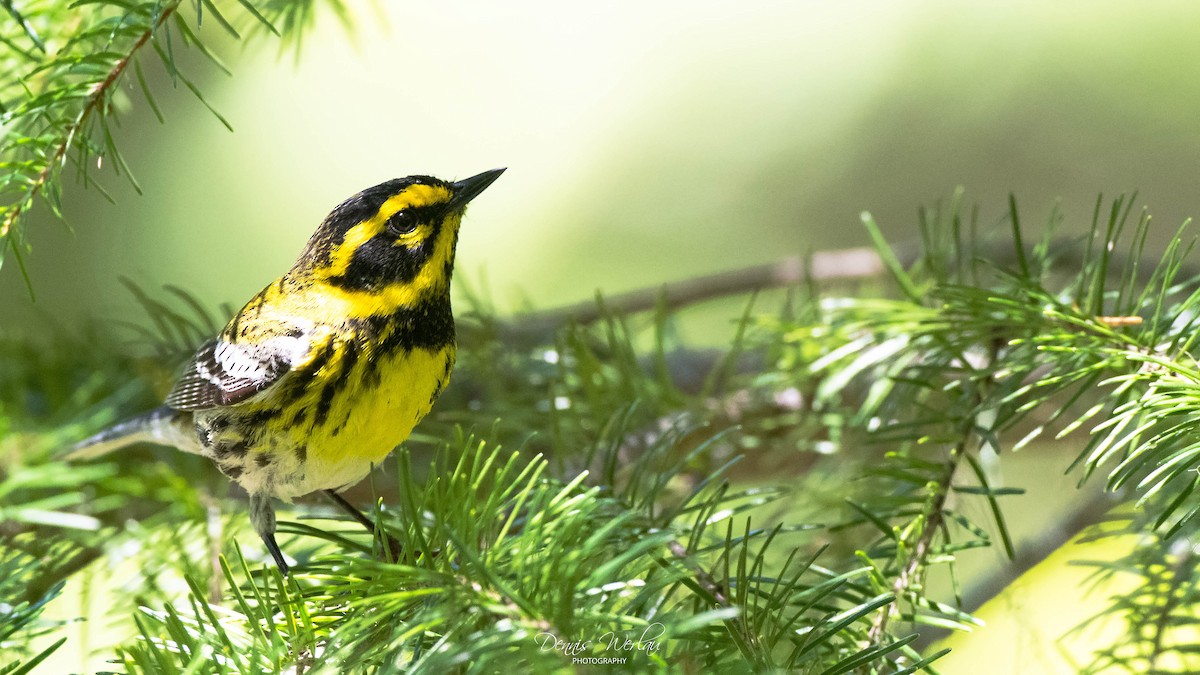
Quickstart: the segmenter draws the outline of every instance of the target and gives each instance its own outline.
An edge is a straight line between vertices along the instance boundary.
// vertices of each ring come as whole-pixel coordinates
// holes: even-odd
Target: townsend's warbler
[[[322,489],[369,528],[372,523],[336,493],[360,480],[412,432],[447,384],[456,355],[454,319],[451,311],[450,284],[460,223],[467,203],[499,177],[503,168],[451,183],[423,175],[391,180],[358,193],[334,209],[315,232],[292,268],[253,297],[215,338],[201,346],[161,407],[108,429],[78,444],[71,457],[95,457],[139,440],[164,444],[211,458],[222,472],[249,492],[251,521],[282,572],[287,573],[287,564],[275,540],[274,497],[286,501]]]

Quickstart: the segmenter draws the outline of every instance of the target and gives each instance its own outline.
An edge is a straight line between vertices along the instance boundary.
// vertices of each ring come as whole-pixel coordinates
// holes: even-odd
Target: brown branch
[[[31,580],[23,590],[16,598],[16,603],[35,603],[46,596],[57,583],[65,581],[84,569],[104,554],[104,550],[100,547],[88,546],[81,546],[55,565]]]
[[[697,582],[702,589],[711,594],[717,606],[724,608],[732,607],[732,605],[715,579],[697,563],[692,561],[685,547],[678,540],[673,540],[668,543],[668,547],[672,554],[695,574]]]
[[[717,298],[739,295],[766,289],[793,286],[809,281],[817,283],[863,279],[881,276],[887,271],[874,248],[860,247],[817,252],[808,257],[790,256],[773,263],[732,270],[663,284],[605,297],[602,308],[594,299],[554,308],[523,313],[501,321],[495,326],[502,339],[531,340],[550,340],[557,329],[568,322],[593,323],[607,314],[622,315],[654,310],[661,305],[670,310]],[[1072,272],[1085,263],[1076,241],[1061,239],[1051,243],[1050,251],[1055,270]],[[1001,266],[1015,262],[1015,252],[1009,242],[982,243],[977,255]],[[919,260],[920,248],[914,243],[895,245],[894,252],[903,267],[908,268]],[[1179,271],[1179,278],[1185,279],[1200,275],[1200,269],[1186,265]],[[477,336],[470,324],[460,326],[463,340],[468,342]],[[1114,265],[1119,267],[1129,263],[1126,255],[1113,253]],[[1138,267],[1138,279],[1148,280],[1152,268]],[[1101,322],[1113,318],[1119,323],[1127,317],[1100,317]]]
[[[701,589],[712,597],[712,604],[715,608],[726,609],[738,609],[738,617],[723,620],[740,652],[747,658],[758,664],[757,670],[762,669],[761,658],[753,651],[761,648],[759,644],[759,636],[746,625],[744,608],[731,601],[720,584],[701,564],[690,556],[685,546],[677,540],[671,540],[668,544],[668,549],[678,562],[688,569],[694,576],[694,580]]]
[[[67,128],[62,141],[52,154],[50,159],[29,187],[24,198],[13,206],[5,216],[0,228],[0,240],[8,235],[16,221],[48,183],[55,167],[62,164],[76,136],[81,133],[92,115],[99,109],[128,67],[136,53],[147,44],[158,29],[177,9],[181,0],[177,0],[163,8],[158,18],[151,27],[141,34],[121,59],[116,62],[105,78],[96,84],[87,98],[81,111],[75,119]]]
[[[886,268],[873,248],[858,247],[846,249],[817,252],[808,257],[790,256],[777,262],[701,276],[605,297],[602,306],[593,299],[551,309],[526,313],[504,323],[500,328],[505,337],[546,338],[566,322],[593,323],[609,313],[620,315],[653,310],[661,306],[670,310],[708,300],[766,289],[793,286],[809,280],[816,282],[869,278],[882,274]]]

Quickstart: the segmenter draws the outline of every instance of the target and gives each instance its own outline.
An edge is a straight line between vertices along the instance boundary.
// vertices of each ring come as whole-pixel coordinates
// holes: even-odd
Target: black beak
[[[451,210],[462,209],[470,201],[477,196],[496,180],[506,169],[500,168],[481,173],[471,177],[451,184],[453,195],[449,205]]]

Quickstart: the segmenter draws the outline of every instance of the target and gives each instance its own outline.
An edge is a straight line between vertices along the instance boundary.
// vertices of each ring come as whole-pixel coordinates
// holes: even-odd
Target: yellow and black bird
[[[449,294],[458,232],[466,205],[504,172],[499,168],[454,183],[422,175],[395,179],[364,190],[337,206],[316,230],[292,268],[253,297],[215,338],[201,346],[161,407],[117,425],[78,444],[71,458],[93,458],[134,442],[160,443],[211,458],[222,472],[249,492],[251,521],[282,572],[289,568],[276,542],[273,497],[286,501],[321,489],[368,528],[373,524],[337,492],[360,481],[400,443],[427,413],[448,382],[456,356],[455,329]]]

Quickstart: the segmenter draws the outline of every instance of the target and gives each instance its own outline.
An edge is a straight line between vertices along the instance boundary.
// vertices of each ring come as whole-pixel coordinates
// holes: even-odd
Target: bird
[[[506,171],[501,167],[453,183],[422,174],[389,180],[359,192],[335,207],[316,229],[292,267],[253,296],[215,337],[201,344],[160,406],[110,427],[76,444],[67,459],[90,460],[134,443],[149,442],[208,457],[220,471],[249,494],[249,519],[282,574],[290,569],[276,541],[275,499],[286,502],[320,490],[370,530],[374,524],[338,493],[361,480],[403,441],[427,414],[449,381],[457,352],[450,289],[460,225],[467,205]]]

